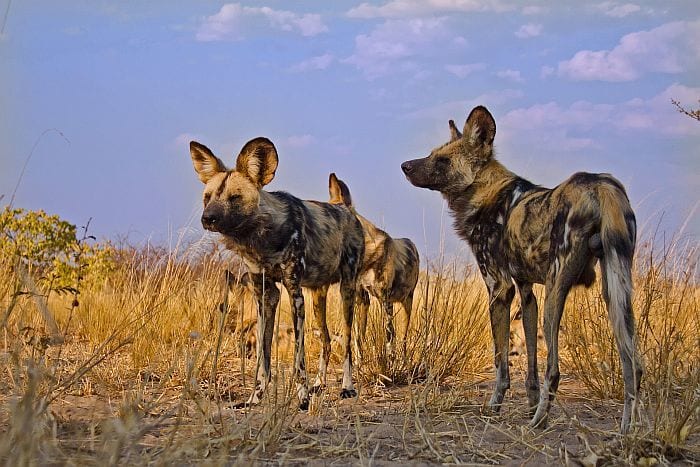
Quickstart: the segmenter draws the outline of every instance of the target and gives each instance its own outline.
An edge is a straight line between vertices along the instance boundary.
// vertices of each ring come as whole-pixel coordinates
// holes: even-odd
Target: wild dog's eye
[[[449,162],[449,158],[442,156],[436,158],[436,164],[439,165],[444,166],[449,165],[450,161]]]
[[[231,194],[233,195],[229,195],[228,200],[230,202],[234,202],[238,200],[241,196],[238,194]]]
[[[204,197],[204,204],[208,204],[209,200],[210,202],[211,196],[210,194],[206,194]]]

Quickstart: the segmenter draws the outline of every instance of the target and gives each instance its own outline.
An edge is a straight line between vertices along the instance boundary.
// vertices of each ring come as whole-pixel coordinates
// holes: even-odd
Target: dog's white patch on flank
[[[496,223],[500,225],[503,225],[504,219],[501,213],[499,213],[496,219]]]
[[[569,244],[570,227],[567,221],[565,224],[563,239],[563,247],[566,251],[567,248],[568,250]]]

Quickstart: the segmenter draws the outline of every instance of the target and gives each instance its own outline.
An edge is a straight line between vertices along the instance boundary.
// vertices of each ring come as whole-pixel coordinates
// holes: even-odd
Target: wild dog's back
[[[365,248],[363,238],[363,230],[359,221],[347,206],[314,201],[303,201],[305,211],[304,216],[305,220],[302,227],[306,243],[304,256],[305,266],[304,278],[301,284],[305,287],[318,287],[325,284],[339,282],[341,275],[340,268],[347,263],[356,264],[362,264]]]

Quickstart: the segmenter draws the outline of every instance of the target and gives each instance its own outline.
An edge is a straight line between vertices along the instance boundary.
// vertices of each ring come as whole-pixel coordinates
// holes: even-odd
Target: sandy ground
[[[333,465],[362,464],[382,465],[397,463],[412,465],[443,463],[522,465],[562,464],[575,465],[603,465],[631,461],[629,445],[635,444],[635,462],[650,462],[659,457],[650,447],[647,461],[643,440],[624,440],[616,433],[622,407],[618,401],[589,399],[579,385],[565,375],[551,413],[549,428],[542,430],[529,430],[523,379],[523,359],[515,357],[512,372],[512,386],[500,414],[488,416],[481,405],[489,398],[491,387],[490,376],[475,384],[450,378],[439,385],[416,384],[398,387],[364,384],[357,399],[343,400],[338,399],[340,373],[333,373],[326,391],[315,397],[309,412],[299,412],[292,397],[288,404],[282,391],[270,391],[262,405],[249,409],[235,409],[232,404],[244,400],[251,388],[250,370],[244,385],[239,360],[222,361],[217,398],[204,377],[192,378],[189,392],[173,377],[142,374],[138,379],[122,381],[120,389],[82,385],[58,398],[49,407],[49,417],[53,438],[64,459],[100,462],[110,450],[119,453],[119,463],[250,463]],[[678,465],[690,465],[700,460],[687,451],[677,452],[667,448],[666,459]],[[2,397],[2,427],[5,432],[10,419],[11,395]],[[696,445],[700,440],[688,440]]]

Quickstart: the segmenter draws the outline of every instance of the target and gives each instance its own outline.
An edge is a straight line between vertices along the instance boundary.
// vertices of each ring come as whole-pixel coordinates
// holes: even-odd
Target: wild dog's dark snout
[[[403,170],[404,174],[408,175],[413,171],[414,167],[414,164],[413,166],[412,161],[406,161],[401,164],[402,172]]]
[[[208,230],[212,230],[221,224],[222,218],[222,213],[217,210],[213,209],[205,209],[202,215],[201,220],[203,227]]]

